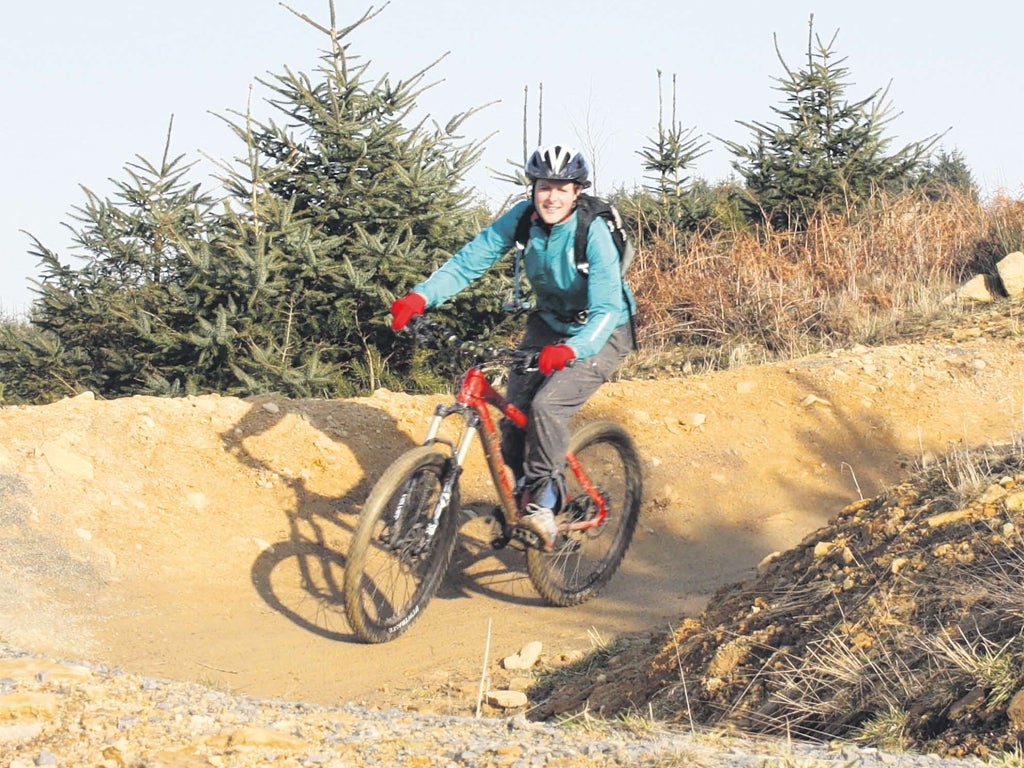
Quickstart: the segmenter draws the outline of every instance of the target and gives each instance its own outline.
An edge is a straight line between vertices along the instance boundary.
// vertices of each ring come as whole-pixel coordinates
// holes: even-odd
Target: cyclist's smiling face
[[[533,196],[534,205],[542,220],[549,225],[560,223],[571,215],[576,199],[580,193],[581,187],[571,181],[539,179],[534,183]]]

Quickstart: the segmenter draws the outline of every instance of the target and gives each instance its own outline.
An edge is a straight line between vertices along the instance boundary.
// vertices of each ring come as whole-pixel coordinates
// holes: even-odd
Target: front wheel
[[[363,508],[349,549],[344,575],[345,612],[349,623],[356,636],[364,642],[379,643],[395,639],[410,627],[436,592],[451,559],[457,532],[457,511],[459,507],[459,492],[449,457],[432,446],[419,446],[400,456],[376,482]]]
[[[642,497],[642,465],[634,441],[622,427],[614,423],[601,421],[588,424],[572,436],[568,452],[578,460],[579,472],[569,469],[566,473],[566,502],[557,520],[562,530],[551,553],[529,548],[527,552],[527,573],[538,593],[551,604],[561,606],[577,605],[595,596],[605,586],[619,566],[631,542],[638,520]],[[565,530],[573,524],[585,524],[596,519],[600,506],[594,495],[603,500],[608,515],[598,526],[577,530]]]

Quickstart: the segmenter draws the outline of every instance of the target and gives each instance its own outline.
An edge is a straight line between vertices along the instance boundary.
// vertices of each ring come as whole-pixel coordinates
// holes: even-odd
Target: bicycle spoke
[[[457,493],[454,505],[445,508],[437,525],[434,520],[440,503],[446,463],[443,455],[431,449],[417,448],[402,457],[381,477],[368,500],[353,540],[345,575],[346,614],[357,636],[368,642],[384,642],[404,632],[433,596],[447,566],[454,544],[456,520],[452,510],[457,508]]]
[[[606,510],[606,517],[596,526],[576,530],[568,530],[559,536],[553,551],[549,553],[529,551],[527,557],[529,575],[535,586],[545,599],[557,605],[574,605],[593,597],[607,582],[618,566],[632,538],[639,511],[641,489],[640,464],[631,440],[621,428],[609,423],[599,423],[586,427],[574,439],[577,443],[574,452],[585,478],[583,482],[571,471],[567,473],[566,482],[569,501],[558,520],[563,526],[582,525],[598,520],[601,504],[589,494],[597,493]]]

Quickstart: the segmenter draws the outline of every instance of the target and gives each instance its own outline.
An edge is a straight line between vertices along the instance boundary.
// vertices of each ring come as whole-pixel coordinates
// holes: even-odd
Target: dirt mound
[[[1024,573],[1024,446],[1008,451],[952,455],[916,478],[876,498],[848,505],[830,524],[813,533],[793,549],[766,562],[755,579],[723,589],[699,618],[684,620],[677,630],[616,651],[615,662],[600,680],[570,675],[567,682],[534,690],[542,716],[588,709],[610,715],[638,709],[675,722],[737,727],[743,731],[817,738],[857,738],[895,750],[913,749],[961,756],[1016,749],[1024,728],[1024,639],[1019,586]]]
[[[486,514],[495,501],[480,454],[472,455],[461,494],[466,511],[455,561],[441,592],[406,637],[380,647],[356,644],[344,620],[339,589],[348,539],[367,489],[390,460],[417,441],[439,397],[413,397],[382,390],[367,398],[328,401],[217,397],[96,399],[86,394],[48,406],[0,408],[0,627],[0,638],[20,648],[121,666],[132,672],[209,683],[256,696],[297,698],[320,702],[410,703],[451,712],[472,712],[485,646],[494,661],[537,639],[544,644],[544,659],[571,658],[617,636],[679,626],[680,617],[696,616],[722,586],[749,579],[765,556],[793,548],[853,501],[876,496],[905,476],[906,468],[957,447],[1006,442],[1019,432],[1024,399],[1018,305],[960,329],[940,330],[913,343],[851,349],[780,364],[758,365],[670,380],[617,382],[603,387],[581,417],[618,419],[634,434],[645,460],[647,494],[636,539],[620,571],[599,598],[575,609],[544,607],[525,577],[521,554],[490,549]],[[810,584],[834,584],[819,573]],[[809,615],[827,608],[808,603]]]

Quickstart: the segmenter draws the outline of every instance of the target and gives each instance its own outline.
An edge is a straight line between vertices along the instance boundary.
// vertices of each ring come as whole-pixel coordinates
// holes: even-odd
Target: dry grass
[[[1003,707],[1022,684],[1021,661],[1024,656],[1024,631],[1020,628],[1024,607],[1019,586],[1024,575],[1024,553],[1012,513],[1005,512],[989,523],[1010,541],[992,545],[980,532],[957,548],[964,562],[943,575],[924,578],[929,587],[914,595],[913,576],[880,583],[856,605],[858,634],[872,640],[862,645],[851,643],[849,605],[840,612],[838,624],[808,642],[801,653],[776,666],[771,673],[775,690],[772,697],[778,706],[772,716],[791,728],[842,717],[863,708],[877,713],[857,727],[854,738],[891,748],[903,739],[907,703],[927,701],[938,711],[950,706],[956,697],[976,688],[984,689],[987,708]],[[1017,440],[999,449],[970,451],[956,446],[928,470],[921,470],[916,482],[928,512],[965,508],[1000,480],[1019,487],[1022,449]],[[889,604],[927,604],[920,612],[935,625],[911,627],[905,620],[906,608],[892,613]],[[934,559],[943,538],[939,535],[920,549]],[[943,623],[951,616],[958,617],[950,626]]]
[[[853,505],[833,520],[831,529],[779,557],[754,580],[719,592],[705,614],[650,645],[661,648],[653,658],[637,657],[641,671],[616,682],[614,665],[586,660],[576,666],[585,676],[601,669],[611,683],[628,682],[630,697],[604,700],[585,684],[586,702],[607,717],[627,711],[627,725],[646,727],[660,719],[702,734],[731,725],[745,732],[817,740],[845,739],[894,751],[923,751],[955,756],[988,754],[1000,765],[1019,765],[1019,733],[1008,717],[1009,702],[1024,692],[1024,599],[1019,585],[1024,581],[1024,511],[1008,500],[1024,488],[1024,446],[1016,439],[1009,445],[970,450],[959,447],[916,472],[914,478],[865,504]],[[857,557],[840,562],[819,554],[815,541],[846,541]],[[963,512],[938,523],[946,511]]]
[[[640,248],[629,280],[639,303],[638,332],[643,353],[637,367],[718,368],[785,358],[868,340],[896,322],[914,316],[927,317],[943,311],[941,301],[967,276],[990,270],[996,261],[1024,244],[1024,202],[1003,198],[982,204],[967,196],[936,202],[917,195],[878,199],[873,206],[853,217],[821,213],[805,231],[709,231],[683,238],[677,232],[654,236]]]
[[[938,719],[969,720],[973,706],[987,715],[977,717],[979,731],[998,723],[1011,697],[1021,689],[1024,634],[1019,622],[1024,610],[1019,586],[1024,575],[1024,559],[1016,526],[1006,524],[1012,513],[1002,513],[991,524],[1011,541],[993,544],[980,530],[957,548],[963,562],[945,574],[924,576],[915,595],[912,577],[891,581],[889,589],[906,593],[893,599],[894,603],[917,604],[923,624],[905,623],[906,609],[894,614],[876,609],[873,618],[858,608],[860,626],[872,640],[861,647],[850,643],[846,613],[835,627],[809,642],[789,663],[772,671],[775,731],[782,725],[813,735],[816,725],[840,723],[850,721],[858,724],[845,737],[893,750],[908,747],[912,743],[911,713],[934,713]],[[920,488],[948,495],[949,499],[929,499],[928,509],[965,506],[989,486],[1017,475],[1016,487],[1020,487],[1021,447],[1015,442],[1001,453],[955,451],[921,478]],[[937,561],[941,535],[921,548]],[[971,691],[977,692],[983,704],[969,705]],[[891,601],[887,598],[874,601],[883,606]],[[860,720],[856,714],[872,714]]]

